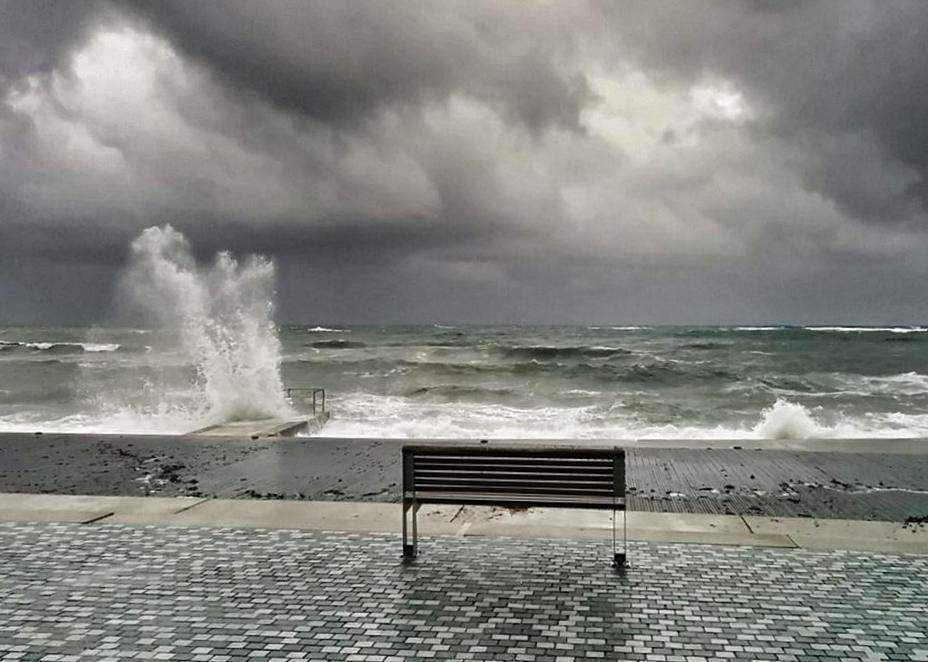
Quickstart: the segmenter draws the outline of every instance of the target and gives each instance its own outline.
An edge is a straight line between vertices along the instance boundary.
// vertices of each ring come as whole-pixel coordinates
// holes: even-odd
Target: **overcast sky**
[[[0,0],[0,323],[106,323],[113,315],[113,289],[132,238],[149,225],[170,223],[189,236],[203,258],[220,249],[268,254],[278,263],[279,319],[285,322],[656,322],[677,323],[928,322],[928,4],[922,0],[607,2],[410,1],[392,2]]]

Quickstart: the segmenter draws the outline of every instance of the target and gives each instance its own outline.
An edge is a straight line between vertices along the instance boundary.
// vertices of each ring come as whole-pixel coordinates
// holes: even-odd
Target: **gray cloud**
[[[5,0],[0,5],[0,90],[17,82],[23,77],[32,74],[47,74],[57,70],[66,69],[73,49],[86,38],[88,32],[94,28],[103,16],[102,5],[95,0],[78,0],[74,2],[60,3],[53,0],[37,0],[28,2]]]
[[[928,114],[928,67],[923,66],[923,45],[928,39],[928,10],[919,0],[902,0],[886,3],[865,0],[809,2],[690,3],[682,10],[677,3],[659,2],[602,4],[631,49],[616,54],[621,57],[633,56],[649,67],[680,82],[714,74],[732,79],[763,108],[762,126],[790,143],[804,146],[811,156],[805,172],[807,184],[831,198],[863,221],[924,221],[928,195],[925,171],[928,166],[928,125],[918,119]]]
[[[268,253],[280,261],[281,315],[289,320],[661,321],[904,321],[928,314],[921,292],[926,263],[927,68],[921,65],[921,45],[928,40],[928,9],[916,2],[727,3],[699,2],[551,3],[527,11],[523,3],[150,2],[7,2],[0,3],[0,273],[0,322],[106,317],[109,278],[122,266],[130,239],[147,225],[170,222],[189,236],[204,259],[220,248]],[[29,279],[43,296],[30,299]]]

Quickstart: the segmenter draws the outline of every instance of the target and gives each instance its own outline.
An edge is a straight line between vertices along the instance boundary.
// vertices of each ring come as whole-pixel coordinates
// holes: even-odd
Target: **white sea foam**
[[[876,438],[928,437],[928,415],[893,414],[869,414],[856,418],[831,415],[832,423],[824,422],[826,412],[817,408],[811,411],[800,404],[781,400],[758,414],[756,419],[742,424],[696,425],[652,424],[635,417],[634,407],[626,407],[620,403],[606,411],[596,406],[519,408],[490,403],[423,403],[396,396],[354,393],[332,396],[329,407],[335,413],[322,434],[335,437],[379,437],[456,439],[469,438],[522,439],[755,439]]]
[[[122,346],[117,343],[62,342],[44,341],[0,341],[0,346],[13,347],[23,347],[29,349],[43,351],[59,348],[66,350],[90,352],[111,352],[118,351]]]
[[[739,326],[734,328],[735,331],[746,332],[756,332],[773,331],[782,330],[788,328],[784,326]]]
[[[851,385],[852,390],[842,391],[842,394],[865,395],[881,394],[888,395],[911,395],[928,393],[928,375],[918,373],[913,371],[889,376],[845,376],[845,381]]]
[[[845,333],[887,332],[899,334],[918,333],[928,332],[928,327],[913,326],[880,327],[858,326],[807,326],[802,328],[808,331],[822,332]]]
[[[84,351],[89,352],[113,352],[120,349],[120,345],[116,343],[80,343]]]
[[[338,333],[350,333],[350,330],[335,328],[330,328],[321,326],[317,326],[309,329],[310,332],[315,332]]]

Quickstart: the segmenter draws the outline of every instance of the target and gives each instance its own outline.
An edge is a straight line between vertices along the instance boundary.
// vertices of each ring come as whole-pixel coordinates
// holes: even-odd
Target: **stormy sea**
[[[285,387],[325,387],[332,418],[321,435],[351,437],[559,439],[907,437],[928,436],[928,327],[792,326],[668,326],[596,325],[543,327],[446,325],[402,326],[275,326],[262,323],[260,309],[242,317],[237,303],[237,324],[204,322],[189,328],[0,328],[0,431],[72,431],[181,433],[216,421],[261,416],[287,416],[306,407],[285,397]],[[244,280],[250,267],[232,265]]]

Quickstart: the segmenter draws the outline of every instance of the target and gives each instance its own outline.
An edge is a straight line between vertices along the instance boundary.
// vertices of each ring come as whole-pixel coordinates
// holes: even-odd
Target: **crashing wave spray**
[[[147,228],[131,245],[131,261],[125,284],[133,305],[149,315],[161,326],[177,335],[181,352],[194,368],[194,379],[185,408],[188,420],[208,424],[231,421],[289,416],[293,413],[285,397],[280,372],[280,342],[272,319],[275,271],[273,262],[263,257],[250,256],[240,264],[230,253],[220,252],[208,267],[198,267],[189,242],[181,233],[167,225]]]

